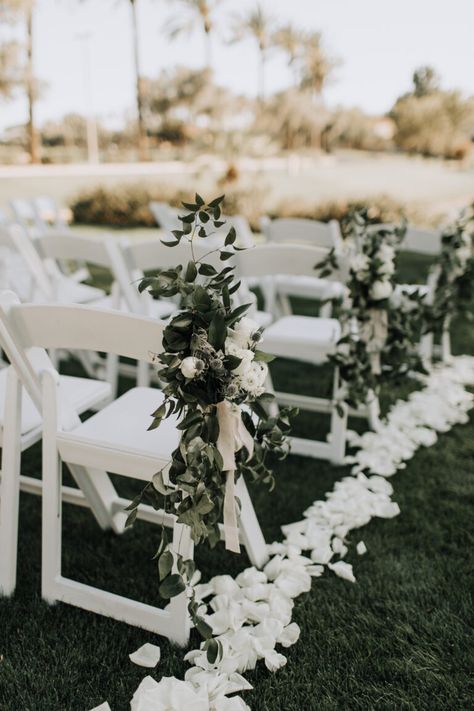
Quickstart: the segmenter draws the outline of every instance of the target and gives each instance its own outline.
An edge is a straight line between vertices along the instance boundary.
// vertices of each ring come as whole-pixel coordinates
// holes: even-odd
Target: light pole
[[[92,36],[92,32],[87,31],[76,34],[76,38],[81,44],[84,87],[86,126],[86,135],[88,162],[95,164],[99,162],[99,153],[98,140],[97,123],[94,111],[93,89],[91,77],[90,42]]]

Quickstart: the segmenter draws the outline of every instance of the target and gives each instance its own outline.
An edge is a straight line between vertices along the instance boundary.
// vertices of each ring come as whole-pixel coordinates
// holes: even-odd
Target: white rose
[[[393,289],[392,284],[387,280],[379,280],[374,282],[371,288],[370,293],[371,298],[376,301],[383,300],[389,298],[392,293]]]
[[[268,366],[262,362],[255,361],[251,363],[246,372],[242,375],[240,380],[242,388],[252,395],[256,397],[264,393],[264,385],[268,372]]]
[[[464,245],[457,249],[456,254],[457,257],[463,267],[466,266],[467,263],[471,256],[471,247],[467,245]]]
[[[355,274],[358,280],[362,280],[364,276],[367,272],[370,265],[370,261],[367,255],[363,254],[357,254],[350,259],[350,268]]]
[[[180,365],[180,369],[182,373],[186,378],[191,379],[203,371],[203,362],[199,359],[193,356],[190,356],[183,359]]]
[[[247,348],[252,342],[252,338],[259,329],[259,325],[253,320],[245,316],[236,323],[233,330],[231,330],[231,338],[242,348]]]
[[[241,363],[234,369],[233,373],[238,376],[242,376],[246,374],[249,370],[251,366],[254,356],[253,351],[246,349],[246,350],[242,349],[235,355],[241,359]]]
[[[377,256],[381,261],[385,263],[389,262],[393,262],[395,255],[395,249],[391,245],[387,244],[382,244],[379,248]]]

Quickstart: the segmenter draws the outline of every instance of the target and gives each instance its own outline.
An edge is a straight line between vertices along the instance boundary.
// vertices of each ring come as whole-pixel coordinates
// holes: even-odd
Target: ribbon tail
[[[240,553],[239,532],[237,517],[235,494],[235,479],[234,470],[230,470],[226,472],[226,482],[224,502],[223,520],[224,524],[224,537],[226,550],[236,553]]]

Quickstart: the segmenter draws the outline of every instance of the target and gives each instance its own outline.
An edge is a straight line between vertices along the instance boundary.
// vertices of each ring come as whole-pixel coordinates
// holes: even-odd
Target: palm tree
[[[223,0],[168,0],[172,3],[180,6],[182,11],[170,20],[168,32],[169,36],[173,39],[181,34],[192,32],[197,22],[201,27],[204,34],[205,44],[205,66],[210,70],[212,63],[212,35],[214,28],[214,14],[217,7]]]
[[[22,83],[26,91],[28,103],[28,120],[27,124],[28,142],[28,147],[30,155],[30,159],[32,163],[38,162],[39,156],[39,145],[38,134],[35,123],[35,104],[37,96],[37,83],[34,75],[33,52],[33,43],[34,37],[33,33],[35,0],[3,0],[0,8],[2,19],[13,22],[17,21],[18,17],[22,18],[25,24],[26,38],[26,61]]]
[[[303,44],[303,50],[301,58],[302,65],[301,80],[301,88],[304,90],[309,90],[317,101],[321,102],[322,91],[329,77],[339,64],[339,60],[330,57],[326,52],[322,44],[322,40],[321,33],[317,32],[305,33]]]
[[[303,32],[297,29],[289,23],[275,30],[272,40],[273,45],[282,50],[287,56],[289,66],[294,69],[295,77],[295,83],[297,83],[298,69],[296,65],[296,61],[300,55],[304,42],[304,36]]]
[[[247,14],[237,17],[235,21],[234,31],[234,35],[231,41],[235,42],[247,37],[254,39],[257,43],[259,54],[259,96],[260,102],[263,102],[265,94],[265,66],[268,50],[272,43],[274,23],[273,17],[265,11],[258,2],[254,9],[250,9]]]
[[[138,22],[137,13],[137,4],[138,0],[129,0],[130,4],[132,20],[132,35],[134,60],[135,78],[136,104],[137,112],[138,140],[139,156],[141,160],[145,160],[148,156],[148,146],[147,135],[144,116],[143,106],[144,102],[143,95],[143,88],[140,73],[139,44]]]

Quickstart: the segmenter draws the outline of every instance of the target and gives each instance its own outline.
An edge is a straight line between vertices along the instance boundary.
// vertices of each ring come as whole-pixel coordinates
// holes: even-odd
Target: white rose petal
[[[156,666],[160,660],[161,654],[160,647],[150,643],[146,643],[129,656],[130,661],[139,666],[150,668],[156,667]]]
[[[361,541],[357,544],[356,549],[356,550],[359,555],[363,555],[367,552],[367,548],[364,542],[362,541]]]
[[[339,561],[333,564],[329,563],[328,566],[337,576],[342,578],[347,581],[355,583],[356,581],[353,572],[352,565],[347,563],[343,561]]]

